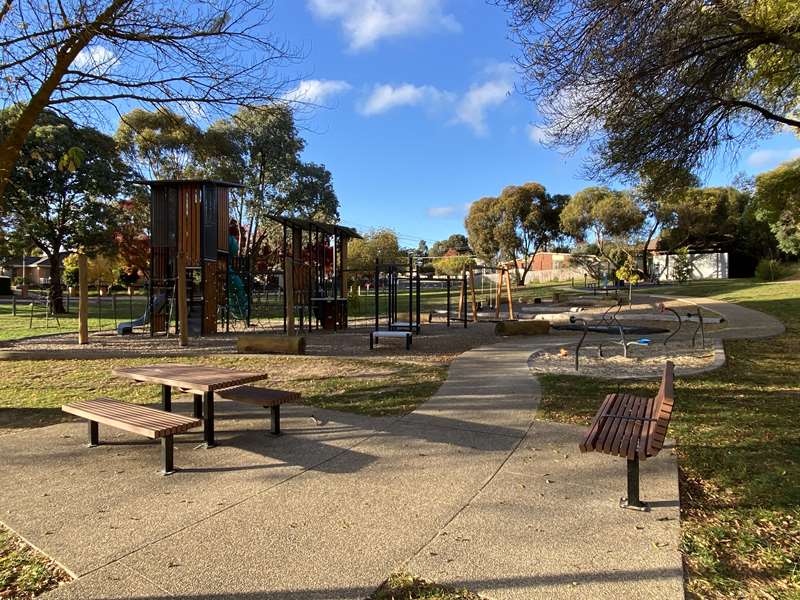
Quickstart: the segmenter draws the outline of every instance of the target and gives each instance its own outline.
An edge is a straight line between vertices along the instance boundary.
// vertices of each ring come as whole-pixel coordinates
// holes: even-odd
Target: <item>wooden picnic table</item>
[[[252,382],[267,379],[268,375],[262,372],[250,372],[231,369],[199,365],[159,364],[136,367],[113,368],[112,373],[117,376],[124,377],[140,382],[160,384],[162,388],[162,407],[164,411],[171,412],[171,396],[172,386],[184,391],[193,393],[194,398],[194,418],[203,418],[204,438],[207,447],[215,446],[214,431],[214,391],[233,387]]]

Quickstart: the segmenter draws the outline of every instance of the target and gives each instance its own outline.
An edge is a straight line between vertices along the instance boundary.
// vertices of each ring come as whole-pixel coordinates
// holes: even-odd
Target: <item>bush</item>
[[[674,256],[673,269],[673,278],[681,283],[687,282],[691,277],[692,270],[691,259],[689,253],[688,248],[684,247],[677,250]]]
[[[762,258],[759,262],[755,270],[755,275],[758,280],[765,281],[774,281],[782,279],[790,275],[790,270],[788,266],[775,259]]]

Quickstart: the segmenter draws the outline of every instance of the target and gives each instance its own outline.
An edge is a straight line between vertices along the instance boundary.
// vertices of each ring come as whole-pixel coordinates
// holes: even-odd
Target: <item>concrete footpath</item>
[[[414,412],[402,418],[372,418],[299,406],[287,407],[283,421],[285,436],[267,436],[265,412],[229,402],[218,402],[218,448],[199,449],[200,433],[179,437],[174,458],[181,471],[170,477],[157,476],[159,446],[101,426],[103,447],[85,449],[85,423],[67,423],[0,436],[3,484],[0,488],[0,519],[75,575],[77,580],[43,596],[48,599],[188,598],[209,600],[302,599],[365,599],[392,571],[405,570],[438,582],[467,587],[489,598],[683,598],[676,460],[670,447],[641,465],[642,496],[654,506],[650,513],[619,510],[618,501],[625,489],[625,462],[600,454],[580,455],[576,446],[584,428],[534,421],[540,391],[526,364],[531,353],[547,344],[565,344],[564,338],[522,338],[472,350],[456,359],[440,392]],[[726,316],[730,327],[750,332],[755,315],[715,303],[707,307]],[[774,323],[763,320],[761,329],[775,335]],[[189,402],[176,402],[177,411],[191,412]]]

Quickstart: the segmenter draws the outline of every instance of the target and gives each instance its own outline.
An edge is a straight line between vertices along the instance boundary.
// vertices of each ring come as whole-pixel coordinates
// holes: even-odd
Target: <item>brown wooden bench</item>
[[[650,507],[639,499],[639,461],[657,455],[662,449],[671,417],[674,401],[673,385],[674,364],[667,360],[658,393],[654,398],[639,397],[624,393],[609,394],[602,403],[584,439],[579,445],[581,452],[597,451],[627,459],[627,498],[623,498],[620,503],[622,507],[648,511]]]
[[[296,392],[243,385],[216,391],[216,398],[228,400],[270,408],[270,432],[278,436],[281,432],[280,425],[280,404],[299,401],[301,395]]]
[[[165,476],[174,472],[173,455],[173,436],[201,425],[201,420],[152,408],[102,397],[91,400],[79,401],[62,406],[62,411],[88,420],[89,428],[89,447],[99,446],[98,423],[154,439],[160,439],[162,450],[162,472]]]

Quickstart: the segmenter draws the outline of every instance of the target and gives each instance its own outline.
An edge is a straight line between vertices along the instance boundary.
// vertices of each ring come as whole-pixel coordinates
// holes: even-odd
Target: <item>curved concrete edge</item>
[[[672,300],[699,307],[720,315],[725,318],[726,328],[708,333],[707,335],[724,339],[759,339],[773,337],[785,333],[785,326],[779,319],[757,310],[745,307],[739,304],[716,299],[666,295],[662,294],[644,294],[651,297]]]
[[[715,339],[711,340],[713,354],[711,364],[702,367],[692,368],[675,368],[675,377],[681,377],[694,376],[716,370],[724,366],[726,362],[726,355],[723,340]],[[629,380],[655,380],[660,378],[660,375],[648,375],[602,376],[577,372],[566,372],[557,374],[569,377],[583,377],[618,380],[622,381]],[[533,376],[544,374],[542,372],[534,370],[532,363],[536,355],[542,352],[544,348],[537,348],[531,352],[528,361],[528,366]]]

